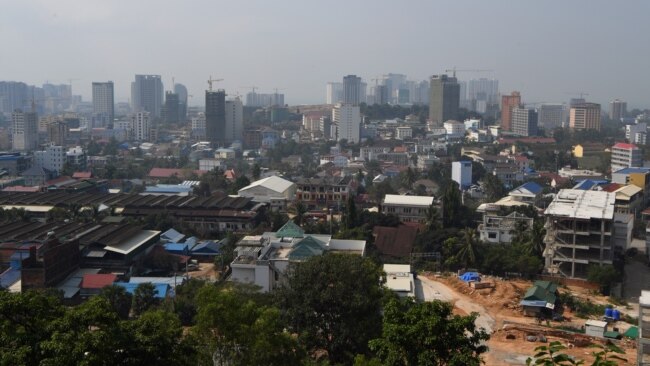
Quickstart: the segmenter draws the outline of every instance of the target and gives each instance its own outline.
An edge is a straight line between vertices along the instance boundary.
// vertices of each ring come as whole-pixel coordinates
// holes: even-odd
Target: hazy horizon
[[[389,72],[406,74],[409,79],[419,81],[450,68],[495,70],[487,73],[457,73],[460,80],[483,77],[499,79],[501,94],[519,89],[525,102],[565,102],[579,92],[589,93],[587,100],[603,104],[605,111],[610,100],[618,98],[628,101],[628,109],[650,107],[647,61],[650,57],[647,42],[650,26],[645,17],[650,9],[650,2],[548,1],[536,3],[500,1],[413,1],[406,4],[386,1],[354,2],[249,1],[245,3],[204,1],[179,2],[161,1],[128,1],[90,2],[61,0],[8,2],[3,5],[0,21],[4,57],[0,58],[0,80],[22,81],[39,86],[46,82],[65,84],[72,78],[73,92],[90,101],[92,81],[115,81],[115,101],[128,101],[134,74],[161,74],[166,91],[171,89],[172,78],[188,87],[192,105],[202,105],[208,77],[226,79],[215,85],[233,95],[250,91],[244,86],[259,86],[258,92],[269,93],[278,87],[289,104],[324,104],[326,82],[341,80],[344,75],[357,74],[372,86],[372,78]]]

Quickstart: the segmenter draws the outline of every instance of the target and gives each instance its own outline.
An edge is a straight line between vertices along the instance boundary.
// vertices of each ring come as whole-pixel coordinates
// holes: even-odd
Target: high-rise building
[[[332,111],[332,121],[337,127],[338,136],[332,136],[338,140],[342,140],[344,139],[351,143],[356,143],[360,141],[360,129],[361,121],[360,106],[347,103],[338,103]]]
[[[47,124],[47,129],[48,137],[49,141],[55,145],[60,146],[65,146],[67,141],[68,131],[68,126],[66,122],[62,121],[53,121]]]
[[[512,109],[519,106],[521,103],[521,96],[518,91],[514,91],[509,95],[503,95],[501,105],[501,126],[503,131],[512,131]]]
[[[601,126],[601,113],[600,104],[592,103],[584,103],[582,104],[577,104],[571,107],[569,124],[571,129],[578,130],[586,130],[591,129],[600,130]]]
[[[388,103],[393,104],[398,103],[398,93],[399,89],[403,89],[407,81],[407,78],[405,74],[389,73],[382,76],[382,81],[383,85],[385,85],[387,89]]]
[[[135,112],[149,112],[151,118],[156,118],[160,117],[163,103],[164,90],[160,75],[136,75],[135,80],[131,85],[131,96],[132,110]]]
[[[236,99],[225,101],[225,138],[226,142],[242,141],[243,135],[243,104],[241,100],[237,97]]]
[[[35,151],[33,155],[34,157],[34,166],[52,171],[58,174],[63,170],[66,159],[66,151],[62,146],[58,146],[53,144],[48,144],[43,151]]]
[[[498,80],[493,79],[481,78],[479,79],[473,79],[468,81],[467,98],[470,109],[482,113],[486,113],[488,105],[497,105],[499,96]]]
[[[442,127],[445,121],[458,118],[458,113],[460,98],[460,87],[455,77],[450,77],[445,74],[432,76],[430,80],[430,93],[429,116],[432,126]]]
[[[276,93],[262,93],[250,92],[246,94],[246,107],[263,107],[284,106],[284,94],[275,92]]]
[[[93,114],[96,116],[101,116],[107,120],[109,125],[112,125],[114,118],[114,85],[112,81],[106,82],[92,82],[92,92]]]
[[[150,141],[151,137],[151,133],[152,127],[149,112],[138,112],[130,115],[129,117],[130,119],[131,131],[130,135],[133,140],[140,141]]]
[[[538,116],[537,112],[533,109],[526,108],[522,106],[512,108],[512,132],[518,135],[523,136],[536,136],[537,134]]]
[[[226,121],[225,98],[226,94],[224,90],[211,91],[206,91],[205,99],[206,136],[207,140],[218,146],[224,146],[226,142]]]
[[[342,102],[343,98],[343,83],[339,82],[328,82],[326,88],[326,103],[331,105],[336,104]]]
[[[611,169],[613,173],[621,169],[633,167],[643,167],[643,155],[642,150],[633,144],[625,143],[618,143],[611,147]]]
[[[13,150],[20,151],[30,151],[35,150],[38,146],[38,117],[36,112],[24,112],[17,108],[12,115],[12,131],[13,145],[12,143]]]
[[[460,189],[467,189],[471,186],[472,182],[472,161],[456,161],[452,163],[452,180],[459,184]]]
[[[163,119],[166,123],[178,123],[180,119],[180,106],[179,95],[174,93],[168,90],[165,94],[165,102],[162,113]]]
[[[184,85],[179,83],[175,83],[173,88],[174,93],[178,95],[179,103],[179,117],[180,121],[185,121],[187,117],[188,99],[188,94],[187,89]]]
[[[563,104],[543,104],[538,107],[538,127],[550,131],[558,127],[562,127],[565,116],[565,108]]]
[[[28,93],[28,86],[22,82],[4,81],[0,81],[0,113],[11,113],[17,109],[25,109],[29,107],[30,99]]]
[[[430,90],[430,81],[424,80],[416,84],[415,89],[414,95],[412,99],[412,104],[428,104],[430,100],[429,92]]]
[[[343,99],[342,103],[356,105],[358,105],[362,100],[362,92],[361,93],[362,85],[361,78],[355,75],[348,75],[343,78]],[[363,95],[365,97],[365,92]],[[364,98],[363,101],[366,99]]]
[[[386,85],[377,85],[371,88],[372,92],[373,99],[371,104],[387,104],[389,101],[389,96],[388,89]]]
[[[612,120],[619,121],[622,119],[621,118],[625,117],[627,112],[627,103],[618,99],[616,99],[611,102],[610,103],[609,118]]]

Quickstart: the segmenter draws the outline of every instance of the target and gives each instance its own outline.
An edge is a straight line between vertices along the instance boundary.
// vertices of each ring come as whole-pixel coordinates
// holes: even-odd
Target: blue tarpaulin
[[[458,277],[463,281],[468,282],[472,281],[476,281],[480,282],[480,275],[476,272],[467,272],[462,275]]]

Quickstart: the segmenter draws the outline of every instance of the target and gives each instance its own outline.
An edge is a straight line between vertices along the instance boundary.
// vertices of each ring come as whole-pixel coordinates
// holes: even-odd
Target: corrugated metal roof
[[[271,176],[266,178],[258,180],[243,188],[238,191],[241,192],[255,187],[260,186],[279,193],[283,193],[293,185],[295,185],[295,183],[277,176]]]
[[[415,196],[397,195],[387,194],[384,199],[384,204],[406,205],[409,206],[429,206],[434,202],[434,197],[428,196]]]

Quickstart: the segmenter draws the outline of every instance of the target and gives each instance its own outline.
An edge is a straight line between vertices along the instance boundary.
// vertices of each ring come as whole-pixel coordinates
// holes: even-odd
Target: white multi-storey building
[[[66,161],[66,154],[64,148],[61,146],[56,146],[52,144],[47,145],[43,151],[34,151],[34,166],[47,169],[54,172],[59,173],[63,170],[64,165]]]
[[[459,184],[460,189],[466,189],[470,187],[472,183],[472,165],[471,161],[456,161],[452,163],[452,180]]]
[[[356,143],[360,141],[360,130],[361,118],[359,106],[345,103],[338,103],[332,111],[332,119],[337,127],[337,140],[341,140],[345,139],[351,143]]]
[[[647,123],[641,121],[640,123],[628,125],[625,126],[626,132],[626,139],[631,143],[642,145],[646,145],[647,129]]]
[[[611,168],[613,172],[617,171],[624,168],[635,167],[639,167],[643,166],[643,160],[642,151],[637,146],[633,144],[623,143],[618,143],[612,146],[611,153]]]
[[[225,118],[226,123],[225,128],[225,139],[230,142],[235,141],[241,141],[243,136],[243,106],[242,102],[238,97],[233,100],[226,101],[225,106],[226,111]]]
[[[457,139],[462,138],[465,134],[465,124],[458,121],[453,120],[449,120],[443,123],[443,125],[448,139]]]
[[[326,104],[336,104],[342,102],[343,98],[343,82],[328,82],[326,88]]]
[[[401,140],[410,139],[412,136],[412,128],[407,126],[396,127],[396,132],[395,137],[396,139]]]
[[[131,136],[133,140],[142,141],[149,141],[151,132],[150,115],[148,112],[139,112],[130,115],[131,129]]]

